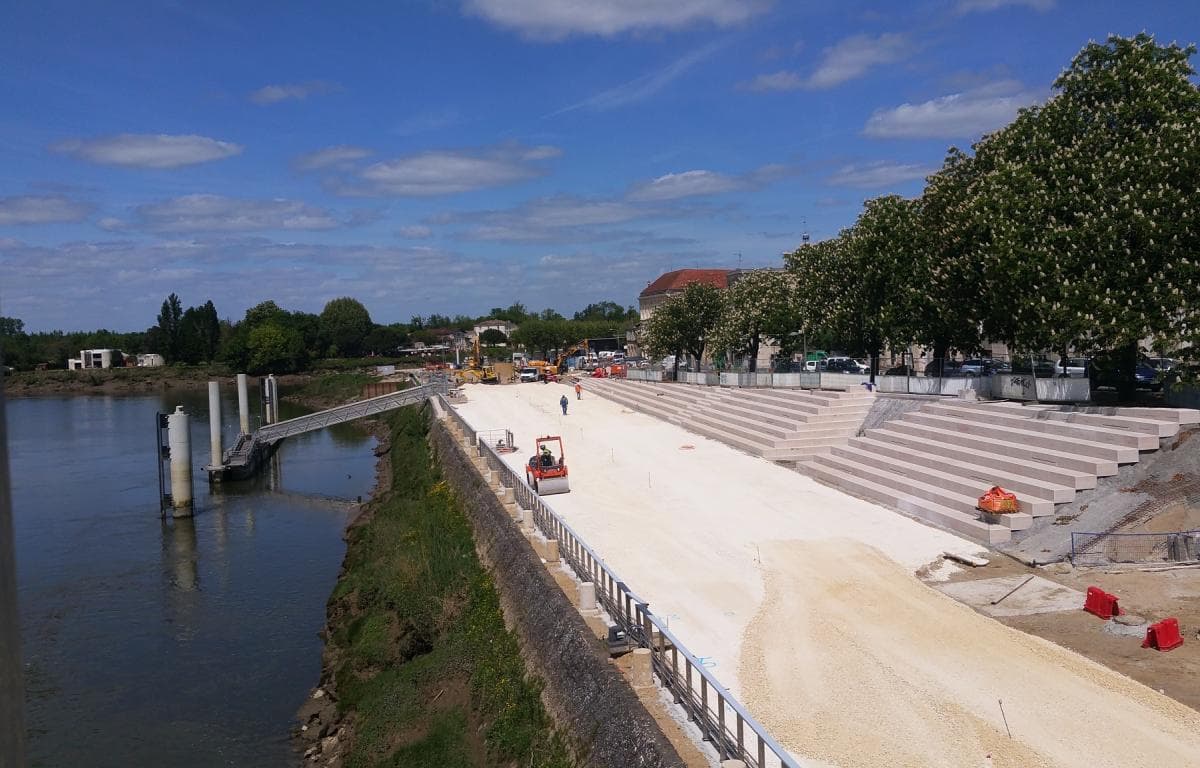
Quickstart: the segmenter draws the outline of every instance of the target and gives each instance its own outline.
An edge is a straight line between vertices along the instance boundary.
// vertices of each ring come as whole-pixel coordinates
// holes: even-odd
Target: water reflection
[[[163,521],[162,526],[164,538],[163,552],[166,558],[166,567],[164,571],[169,574],[169,584],[175,590],[190,592],[196,590],[199,585],[197,558],[197,538],[194,518],[189,517]]]

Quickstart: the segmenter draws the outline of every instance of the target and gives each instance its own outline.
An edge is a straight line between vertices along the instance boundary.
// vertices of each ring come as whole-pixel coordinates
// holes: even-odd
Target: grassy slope
[[[378,498],[372,519],[350,531],[344,574],[331,598],[331,638],[339,706],[354,713],[354,740],[347,766],[543,766],[553,768],[572,765],[563,737],[554,729],[541,704],[539,683],[527,677],[515,638],[504,627],[495,586],[476,558],[469,522],[431,460],[426,439],[426,414],[406,407],[386,417],[392,436],[392,488]]]

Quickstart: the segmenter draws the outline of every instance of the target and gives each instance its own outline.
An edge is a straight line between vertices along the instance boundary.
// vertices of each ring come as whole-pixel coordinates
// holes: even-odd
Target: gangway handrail
[[[406,389],[300,416],[260,427],[254,436],[256,441],[270,443],[295,435],[375,414],[427,399],[446,391],[445,383],[434,381],[417,387]]]
[[[546,537],[558,541],[560,553],[581,581],[596,583],[596,599],[638,646],[651,649],[653,668],[675,700],[698,726],[707,740],[715,742],[720,760],[740,759],[750,768],[766,768],[767,749],[784,768],[800,768],[800,764],[768,734],[765,727],[738,702],[696,656],[691,653],[669,629],[666,622],[650,610],[649,604],[630,589],[614,570],[503,458],[490,444],[476,439],[476,432],[442,395],[438,395],[445,410],[463,430],[492,470],[499,473],[502,484],[512,489],[518,505],[533,511],[534,523]],[[747,743],[747,728],[752,736],[753,745]],[[698,690],[693,681],[693,674],[699,675]],[[733,718],[726,718],[726,708],[732,710]],[[715,709],[709,706],[710,699],[715,697]]]

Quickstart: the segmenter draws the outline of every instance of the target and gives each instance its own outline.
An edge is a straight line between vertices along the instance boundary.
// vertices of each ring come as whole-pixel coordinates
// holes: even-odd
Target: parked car
[[[541,374],[539,369],[535,367],[525,367],[520,370],[520,382],[536,382],[540,380]]]
[[[869,373],[869,367],[857,360],[847,357],[829,357],[818,364],[818,370],[822,370],[830,373],[844,373],[861,375]]]
[[[964,373],[963,368],[963,363],[955,360],[948,360],[934,359],[927,364],[924,371],[924,375],[928,377],[960,377],[968,375],[973,376],[979,375],[974,373]]]
[[[1145,363],[1157,371],[1164,372],[1172,370],[1177,364],[1175,360],[1171,358],[1159,357],[1146,358]]]
[[[1061,373],[1057,365],[1054,361],[1042,359],[1031,362],[1028,358],[1022,358],[1018,357],[1013,360],[1010,372],[1016,374],[1032,374],[1039,378],[1053,378]]]
[[[974,358],[963,361],[959,367],[962,376],[971,377],[985,377],[1005,373],[1011,370],[1011,366],[1005,361],[988,358]]]
[[[1162,383],[1158,370],[1149,364],[1141,361],[1136,367],[1135,372],[1135,377],[1137,388],[1145,388],[1154,391],[1161,389]]]
[[[883,375],[892,376],[912,376],[917,375],[917,371],[907,364],[902,364],[892,367],[883,372]]]

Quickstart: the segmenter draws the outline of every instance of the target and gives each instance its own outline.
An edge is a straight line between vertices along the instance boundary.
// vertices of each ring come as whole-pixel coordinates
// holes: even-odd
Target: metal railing
[[[1111,533],[1071,532],[1071,562],[1075,565],[1100,565],[1120,563],[1138,563],[1145,564],[1158,563],[1189,562],[1200,560],[1200,530],[1158,533]]]
[[[439,382],[432,382],[420,386],[336,407],[261,427],[254,436],[258,442],[272,443],[290,436],[320,429],[325,427],[384,412],[425,400],[429,397],[446,392],[446,385]]]
[[[767,734],[766,730],[670,631],[665,621],[650,610],[649,603],[634,593],[606,562],[528,484],[523,476],[509,465],[489,442],[476,439],[476,432],[443,397],[442,404],[492,470],[497,472],[503,485],[512,489],[518,506],[532,511],[534,524],[546,537],[559,542],[559,553],[581,581],[596,584],[596,599],[632,641],[652,652],[652,668],[674,700],[701,731],[705,740],[714,744],[720,760],[739,759],[751,768],[777,764],[789,768],[799,768],[799,764]],[[767,763],[768,754],[776,761]]]

